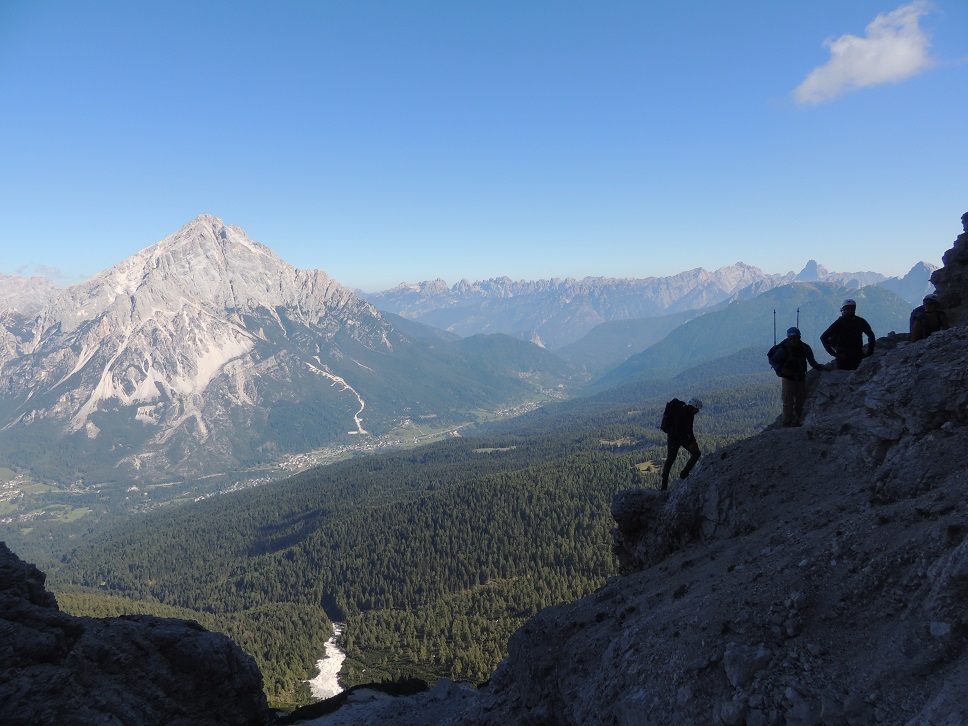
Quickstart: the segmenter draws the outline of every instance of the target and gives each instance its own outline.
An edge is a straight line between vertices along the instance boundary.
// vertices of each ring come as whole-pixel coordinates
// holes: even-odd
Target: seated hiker
[[[806,382],[807,364],[818,370],[826,369],[816,361],[811,347],[802,341],[800,330],[796,327],[792,327],[787,330],[787,337],[770,351],[770,363],[782,379],[782,425],[786,427],[801,426],[806,393]]]
[[[925,339],[934,332],[948,329],[949,325],[946,313],[940,307],[940,300],[937,294],[927,294],[923,299],[923,304],[912,311],[910,319],[910,338],[911,342]]]
[[[661,482],[661,489],[665,491],[668,487],[668,479],[672,466],[676,459],[680,448],[685,448],[691,455],[679,475],[680,479],[686,479],[700,457],[701,453],[693,429],[694,418],[703,405],[699,399],[693,398],[686,403],[674,399],[679,405],[670,410],[670,420],[667,429],[667,455],[663,469]]]

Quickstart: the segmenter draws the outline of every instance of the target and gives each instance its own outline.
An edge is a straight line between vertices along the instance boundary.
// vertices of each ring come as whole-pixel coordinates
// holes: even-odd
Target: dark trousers
[[[782,402],[782,422],[783,426],[799,425],[802,421],[803,411],[806,395],[806,385],[805,380],[795,380],[784,378],[782,382],[781,398]]]
[[[864,350],[852,351],[838,351],[836,358],[837,368],[841,370],[856,370],[864,356]]]
[[[667,441],[667,455],[662,474],[661,489],[665,491],[668,487],[668,479],[672,466],[676,459],[680,448],[685,448],[691,455],[685,466],[684,466],[679,475],[680,479],[685,479],[691,471],[700,457],[701,453],[697,443],[694,439],[691,443],[684,443],[680,441],[672,436],[668,436]]]

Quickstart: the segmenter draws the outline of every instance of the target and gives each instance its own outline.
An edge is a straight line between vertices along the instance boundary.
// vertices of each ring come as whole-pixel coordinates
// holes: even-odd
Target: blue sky
[[[745,262],[772,273],[799,269],[812,257],[832,270],[902,274],[920,259],[937,265],[961,229],[960,215],[968,209],[968,5],[962,0],[912,2],[853,0],[483,1],[151,2],[4,0],[0,3],[0,273],[50,276],[67,285],[110,267],[206,212],[240,227],[298,268],[320,268],[345,285],[371,291],[439,277],[453,285],[462,278],[646,277]]]

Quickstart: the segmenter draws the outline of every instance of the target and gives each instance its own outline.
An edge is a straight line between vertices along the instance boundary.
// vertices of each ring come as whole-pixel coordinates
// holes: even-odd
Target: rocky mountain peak
[[[286,389],[301,372],[315,375],[325,387],[343,379],[328,370],[327,351],[336,336],[369,350],[389,350],[389,326],[372,306],[319,270],[301,271],[287,264],[266,246],[250,240],[244,231],[204,214],[171,235],[84,282],[66,289],[25,329],[10,332],[0,350],[0,366],[9,385],[4,392],[13,402],[13,418],[3,422],[29,425],[41,418],[62,421],[69,432],[83,431],[95,440],[105,425],[121,426],[125,417],[140,424],[127,430],[188,462],[213,435],[226,438],[222,450],[231,452],[230,440],[239,433],[230,425],[213,426],[218,421],[243,422],[262,415],[259,406],[267,403],[265,387]],[[178,432],[192,441],[176,449],[168,443]],[[136,451],[127,461],[142,470],[147,459]],[[344,405],[354,410],[360,406],[354,395]],[[162,468],[171,464],[168,452],[162,458]]]
[[[226,225],[219,219],[210,215],[201,215],[173,234],[130,258],[124,267],[136,272],[130,283],[137,284],[154,275],[175,276],[192,292],[204,293],[224,283],[235,284],[240,275],[243,282],[256,279],[254,275],[244,276],[247,271],[276,273],[289,267],[267,247],[250,240],[242,228]]]
[[[912,266],[912,267],[901,279],[905,281],[910,280],[921,280],[925,274],[929,277],[938,267],[923,261],[921,261]]]
[[[307,316],[318,318],[332,301],[342,303],[356,296],[321,271],[300,271],[281,260],[271,249],[250,239],[240,227],[228,226],[212,215],[201,215],[173,234],[81,284],[68,288],[46,311],[41,326],[59,325],[62,331],[71,331],[81,322],[110,312],[134,322],[143,322],[160,314],[172,314],[187,307],[219,315],[222,311],[249,312],[256,308],[295,307]]]
[[[0,272],[0,315],[10,311],[27,315],[34,315],[59,294],[60,288],[49,278],[38,276],[28,278],[18,275],[6,275]]]
[[[796,281],[807,282],[817,281],[823,278],[828,274],[828,270],[814,260],[809,260],[804,267],[796,276]]]

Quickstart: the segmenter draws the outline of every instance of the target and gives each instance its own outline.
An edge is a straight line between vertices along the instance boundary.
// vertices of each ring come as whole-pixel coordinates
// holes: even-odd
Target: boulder
[[[4,543],[0,543],[0,722],[6,726],[66,723],[76,724],[241,725],[261,726],[269,721],[261,674],[254,661],[226,636],[207,631],[195,622],[144,616],[98,619],[69,616],[58,609],[55,597],[44,588],[46,576],[32,565],[21,561]]]
[[[952,247],[942,256],[944,266],[932,273],[931,280],[941,298],[942,308],[946,310],[951,324],[968,323],[968,211],[961,217],[964,230],[956,239]]]

